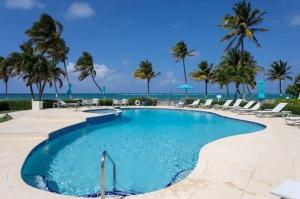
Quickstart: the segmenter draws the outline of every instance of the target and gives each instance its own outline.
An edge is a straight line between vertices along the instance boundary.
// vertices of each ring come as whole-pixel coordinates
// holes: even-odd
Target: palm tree
[[[77,61],[75,67],[75,72],[80,72],[79,77],[78,76],[79,81],[81,81],[85,79],[90,75],[94,83],[102,94],[104,93],[102,89],[96,81],[95,79],[96,75],[96,71],[94,67],[94,64],[92,55],[88,52],[83,52],[81,56]]]
[[[150,82],[151,80],[161,74],[159,73],[161,72],[157,72],[153,71],[152,63],[147,60],[143,61],[141,61],[138,68],[134,70],[133,76],[138,79],[145,80],[147,81],[147,92],[149,98],[150,96]]]
[[[183,67],[184,71],[185,84],[187,84],[186,69],[185,63],[185,59],[188,57],[194,56],[193,52],[195,51],[193,50],[188,50],[186,43],[183,41],[179,41],[172,49],[172,54],[176,62],[178,62],[182,60]],[[187,89],[185,89],[185,93],[187,96]]]
[[[58,67],[56,67],[56,64],[51,62],[49,62],[49,79],[48,79],[50,87],[53,85],[54,85],[56,96],[56,98],[58,98],[58,94],[57,83],[60,89],[63,85],[63,79],[66,75],[65,71]]]
[[[213,77],[212,82],[214,83],[218,83],[221,89],[223,89],[224,86],[226,86],[226,92],[228,100],[229,98],[229,85],[231,82],[231,73],[230,68],[225,66],[226,65],[218,65],[213,72]]]
[[[245,51],[244,51],[243,55],[244,59],[244,66],[240,65],[241,59],[241,54],[239,50],[235,49],[229,49],[221,59],[219,66],[225,68],[228,72],[228,77],[230,77],[231,83],[232,81],[235,85],[235,93],[234,98],[236,99],[238,94],[241,94],[240,89],[239,91],[240,85],[243,85],[243,93],[245,93],[245,86],[253,88],[256,84],[255,78],[257,73],[263,70],[262,69],[261,67],[257,66],[257,63],[249,52]]]
[[[1,56],[0,57],[0,80],[1,78],[4,82],[5,86],[5,95],[7,99],[8,97],[8,83],[9,79],[12,75],[13,68],[9,66],[7,59]]]
[[[270,70],[269,68],[267,75],[268,75],[268,80],[275,81],[275,80],[279,80],[279,86],[280,96],[282,93],[282,80],[287,80],[285,79],[292,80],[292,77],[290,76],[291,72],[290,73],[291,67],[288,63],[281,60],[278,61],[274,61],[270,66]]]
[[[208,64],[208,62],[207,61],[203,61],[198,64],[198,69],[194,70],[189,74],[191,78],[197,81],[205,81],[205,97],[207,100],[208,88],[208,84],[213,78],[213,64]]]

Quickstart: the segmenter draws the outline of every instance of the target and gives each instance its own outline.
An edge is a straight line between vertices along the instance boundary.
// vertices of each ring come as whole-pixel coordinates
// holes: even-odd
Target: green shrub
[[[79,103],[83,101],[80,99],[65,99],[64,102],[69,103]]]
[[[57,101],[55,100],[43,100],[43,107],[44,109],[53,108],[53,103]]]
[[[135,101],[138,100],[141,102],[141,105],[146,106],[156,106],[157,104],[157,99],[153,98],[129,98],[128,101],[129,105],[135,105]]]
[[[262,111],[263,110],[268,109],[272,109],[277,105],[274,103],[263,103],[261,106]]]
[[[289,111],[293,112],[291,113],[295,115],[300,115],[300,104],[296,105],[297,104],[288,104],[285,108],[284,110]]]
[[[275,102],[277,104],[281,102],[285,102],[291,104],[299,104],[300,106],[300,99],[276,99]]]
[[[27,110],[31,109],[32,106],[31,101],[32,100],[3,100],[5,101],[0,101],[0,111],[15,110]]]
[[[99,105],[102,106],[112,106],[113,102],[113,100],[111,99],[99,99]]]
[[[300,115],[300,105],[299,100],[293,99],[294,100],[288,99],[290,100],[285,100],[279,99],[281,100],[275,100],[275,103],[263,103],[261,107],[262,110],[267,109],[273,109],[278,103],[285,102],[290,103],[283,109],[286,111],[292,111],[290,112],[294,115]]]

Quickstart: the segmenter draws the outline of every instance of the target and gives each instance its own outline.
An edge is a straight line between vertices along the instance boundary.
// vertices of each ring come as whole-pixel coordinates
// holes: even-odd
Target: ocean
[[[73,93],[72,95],[72,99],[79,99],[77,98],[84,99],[102,98],[111,99],[121,99],[126,98],[143,97],[147,97],[147,93],[108,93],[104,95],[96,93]],[[181,93],[153,93],[149,96],[156,98],[160,100],[179,100],[185,98],[185,94]],[[7,99],[18,100],[31,99],[31,95],[29,94],[9,94]],[[290,96],[284,93],[281,97],[280,94],[275,94],[269,93],[271,94],[265,94],[267,100],[270,100],[278,98],[289,98]],[[209,95],[208,93],[208,98],[217,99],[217,95],[221,95],[221,99],[227,99],[227,98],[226,94],[222,93],[210,93]],[[204,94],[194,93],[190,93],[189,95],[188,93],[188,98],[193,98],[204,99],[205,95]],[[45,94],[44,93],[43,99],[54,99],[56,98],[55,94],[49,93]],[[254,94],[247,94],[246,97],[248,100],[252,99],[256,100],[257,98],[257,94],[253,93]],[[58,98],[63,99],[69,99],[69,95],[65,94],[59,94]],[[5,99],[5,95],[4,94],[0,94],[0,99]],[[233,99],[234,95],[235,94],[230,94],[230,98]]]

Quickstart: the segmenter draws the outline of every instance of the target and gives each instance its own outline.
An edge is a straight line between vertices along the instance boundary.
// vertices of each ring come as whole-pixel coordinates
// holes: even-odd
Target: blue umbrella
[[[177,88],[181,89],[185,89],[186,91],[186,99],[187,97],[187,90],[189,89],[193,89],[194,87],[188,84],[184,84],[177,87]]]
[[[264,88],[264,81],[263,80],[259,80],[258,87],[258,97],[259,101],[263,101],[265,99]]]
[[[72,97],[72,84],[70,83],[68,83],[68,89],[67,93],[70,97],[71,99]]]
[[[176,88],[183,89],[193,89],[194,87],[188,84],[184,84],[179,86]]]

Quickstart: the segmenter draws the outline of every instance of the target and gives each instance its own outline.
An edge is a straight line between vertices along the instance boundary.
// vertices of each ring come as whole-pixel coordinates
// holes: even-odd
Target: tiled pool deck
[[[132,199],[138,198],[153,199],[175,199],[179,198],[184,199],[253,199],[278,198],[270,195],[270,190],[287,179],[300,181],[300,129],[296,127],[285,125],[283,118],[260,118],[250,115],[239,115],[230,111],[208,110],[203,111],[209,111],[233,118],[241,119],[260,123],[268,126],[262,132],[229,137],[207,144],[200,152],[200,157],[199,162],[193,172],[186,178],[182,181],[170,187],[157,191],[141,195],[131,196],[125,198]],[[8,122],[0,123],[0,199],[48,199],[79,198],[60,195],[44,191],[28,186],[21,178],[20,172],[23,163],[26,157],[35,146],[47,138],[49,133],[64,127],[81,122],[84,122],[86,117],[95,115],[92,113],[88,113],[71,109],[49,109],[40,111],[24,111],[11,113],[14,119]]]

